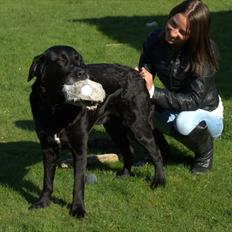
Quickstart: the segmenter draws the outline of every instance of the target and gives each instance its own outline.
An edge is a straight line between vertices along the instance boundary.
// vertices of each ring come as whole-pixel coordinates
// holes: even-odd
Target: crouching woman
[[[210,38],[210,14],[207,6],[201,0],[188,0],[182,2],[171,10],[169,17],[164,28],[157,30],[151,34],[144,43],[139,63],[140,75],[145,79],[147,87],[150,93],[152,102],[156,105],[155,122],[156,129],[173,137],[184,144],[195,153],[195,160],[192,167],[192,174],[204,173],[210,170],[212,166],[213,154],[213,139],[217,138],[221,135],[223,128],[223,105],[215,84],[215,73],[218,67],[218,54],[214,43]],[[157,76],[163,84],[165,88],[159,88],[154,86],[154,77]]]

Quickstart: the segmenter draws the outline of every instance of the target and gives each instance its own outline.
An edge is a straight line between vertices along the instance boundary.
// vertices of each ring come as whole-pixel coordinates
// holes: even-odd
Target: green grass
[[[0,0],[0,54],[1,58],[0,67],[0,179],[0,231],[127,231],[177,231],[232,231],[232,171],[231,167],[232,159],[232,118],[231,114],[232,106],[232,89],[230,81],[232,75],[231,56],[231,33],[232,4],[231,0],[206,0],[212,13],[212,35],[219,47],[221,54],[221,66],[216,79],[225,107],[225,129],[221,139],[215,140],[215,148],[214,167],[212,172],[203,176],[192,176],[189,171],[189,165],[192,161],[193,157],[192,153],[169,137],[173,153],[169,163],[165,167],[167,182],[166,187],[152,191],[148,186],[153,173],[153,167],[149,165],[132,169],[135,176],[127,179],[119,180],[115,178],[115,174],[122,166],[121,162],[102,166],[89,167],[89,171],[95,174],[98,180],[96,184],[86,186],[85,197],[87,216],[82,220],[77,220],[68,215],[68,208],[72,199],[73,169],[57,169],[54,187],[53,202],[50,207],[42,210],[32,211],[28,210],[29,205],[37,199],[41,190],[43,172],[40,148],[37,138],[33,129],[32,118],[28,99],[31,83],[27,82],[28,70],[34,56],[41,53],[50,46],[57,44],[66,44],[74,47],[81,52],[87,63],[108,62],[126,64],[133,67],[137,65],[142,43],[151,29],[146,27],[146,23],[155,20],[161,25],[165,22],[168,12],[178,1],[174,0],[165,1],[159,0],[154,1],[124,0],[16,0],[7,1]],[[102,127],[96,127],[90,137],[106,137]],[[101,149],[95,150],[91,147],[90,152],[102,153],[107,151]],[[138,148],[137,157],[142,156],[142,151]],[[64,157],[70,156],[63,152]]]

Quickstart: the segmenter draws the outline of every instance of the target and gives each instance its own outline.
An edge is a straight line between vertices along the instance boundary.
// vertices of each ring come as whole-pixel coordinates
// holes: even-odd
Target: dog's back
[[[127,88],[128,83],[132,81],[136,81],[141,87],[138,86],[138,88],[142,88],[142,92],[146,92],[145,84],[144,80],[140,77],[139,72],[135,70],[130,68],[130,67],[118,64],[111,64],[104,63],[100,64],[88,64],[86,65],[86,69],[90,76],[90,79],[97,82],[101,83],[105,90],[107,94],[110,94],[114,92],[118,89],[120,88],[124,89]],[[136,89],[135,92],[137,92]]]

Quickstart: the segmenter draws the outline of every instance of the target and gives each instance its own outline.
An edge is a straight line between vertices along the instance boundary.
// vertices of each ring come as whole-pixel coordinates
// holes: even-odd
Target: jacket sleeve
[[[210,87],[214,85],[214,77],[212,76],[207,76],[205,77],[195,77],[193,81],[187,87],[186,86],[185,93],[175,92],[170,91],[166,89],[159,88],[155,88],[155,90],[153,96],[151,100],[157,105],[165,109],[171,110],[184,111],[188,111],[195,110],[199,109],[208,92],[210,88]]]
[[[151,65],[150,67],[151,61],[149,57],[149,54],[145,54],[147,53],[143,50],[140,56],[138,68],[139,68],[139,70],[143,67],[148,71],[151,73]],[[154,76],[154,75],[152,72],[153,76]]]

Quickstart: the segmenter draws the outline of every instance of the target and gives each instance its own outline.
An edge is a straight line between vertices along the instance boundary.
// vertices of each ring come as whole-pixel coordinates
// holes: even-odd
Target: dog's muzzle
[[[63,91],[66,103],[67,103],[79,106],[86,106],[87,109],[92,110],[97,108],[98,104],[103,102],[105,98],[105,92],[101,84],[90,80],[89,79],[85,79],[85,80],[78,81],[71,85],[64,85],[62,91]]]

